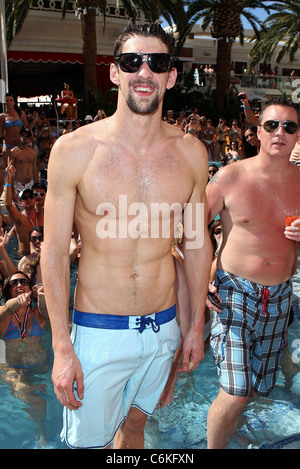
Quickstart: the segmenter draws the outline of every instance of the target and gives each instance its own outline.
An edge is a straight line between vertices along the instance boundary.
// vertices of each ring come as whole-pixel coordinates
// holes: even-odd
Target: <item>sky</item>
[[[255,8],[257,9],[253,9],[252,13],[256,16],[262,21],[263,21],[269,16],[267,12],[262,8]],[[244,23],[244,28],[247,29],[251,28],[251,26],[244,17],[242,17],[243,25]],[[168,26],[168,24],[163,18],[162,20],[162,25],[163,27]],[[270,5],[274,2],[266,2],[267,5]]]
[[[253,9],[252,13],[258,18],[262,21],[263,21],[269,16],[267,12],[262,8],[255,8],[257,9]],[[244,24],[244,28],[248,28],[251,27],[249,23],[247,22],[245,18],[242,18],[243,24]]]

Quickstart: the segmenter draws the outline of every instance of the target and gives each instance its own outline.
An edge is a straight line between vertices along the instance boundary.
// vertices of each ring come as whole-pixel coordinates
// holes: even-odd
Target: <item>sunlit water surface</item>
[[[60,441],[60,435],[62,420],[62,408],[55,396],[51,380],[52,357],[50,329],[45,335],[43,346],[48,353],[44,363],[27,371],[9,370],[0,363],[0,449],[32,449],[44,448],[67,449],[66,445]],[[230,445],[232,449],[241,449],[265,447],[300,448],[300,382],[299,363],[293,363],[292,358],[300,360],[300,347],[298,355],[297,342],[300,338],[300,273],[294,279],[294,299],[295,319],[289,330],[289,343],[275,388],[269,397],[259,399],[248,404],[241,416],[238,429]],[[174,400],[168,407],[155,413],[147,422],[145,437],[145,449],[206,449],[206,422],[208,409],[220,390],[215,366],[208,346],[207,352],[203,361],[193,373],[179,375],[176,386]],[[72,282],[74,290],[76,275],[76,267],[72,267]],[[73,294],[72,290],[70,297],[70,303]]]

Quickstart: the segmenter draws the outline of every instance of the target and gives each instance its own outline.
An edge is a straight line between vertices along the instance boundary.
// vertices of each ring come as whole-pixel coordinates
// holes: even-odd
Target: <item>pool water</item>
[[[49,329],[44,338],[44,348],[49,351],[47,361],[25,373],[15,372],[10,376],[0,363],[0,449],[67,449],[66,445],[60,441],[60,435],[62,420],[62,408],[54,393],[51,378],[51,372],[53,356],[51,349],[51,335]],[[230,444],[230,449],[271,448],[300,448],[300,276],[299,271],[294,280],[294,300],[295,318],[289,330],[289,346],[286,350],[276,385],[271,395],[248,403],[241,416],[238,429]],[[189,374],[180,374],[177,380],[173,402],[166,408],[155,412],[148,420],[145,433],[145,449],[206,449],[206,422],[208,409],[218,393],[219,385],[216,368],[207,345],[205,358],[195,371]],[[75,285],[76,267],[72,266],[72,284]],[[72,301],[73,290],[70,297],[70,304]]]

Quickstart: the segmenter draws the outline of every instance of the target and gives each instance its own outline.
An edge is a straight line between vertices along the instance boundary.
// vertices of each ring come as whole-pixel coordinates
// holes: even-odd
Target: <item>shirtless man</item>
[[[30,189],[34,183],[38,181],[37,158],[37,154],[35,150],[30,146],[32,135],[31,130],[22,128],[20,132],[20,144],[12,149],[9,157],[9,161],[15,169],[14,182],[14,187],[17,195],[25,189]]]
[[[290,278],[294,274],[297,264],[297,243],[300,239],[300,220],[294,222],[292,226],[285,228],[285,208],[300,208],[300,172],[296,165],[289,162],[290,154],[299,135],[299,115],[295,106],[281,98],[269,101],[261,118],[257,133],[262,147],[258,155],[234,165],[227,166],[217,173],[207,186],[207,193],[210,221],[219,213],[223,229],[223,243],[218,257],[216,286],[223,303],[222,311],[217,316],[212,326],[211,343],[218,369],[221,389],[208,414],[208,448],[226,448],[236,428],[238,416],[250,395],[268,395],[274,386],[286,337],[292,291]]]
[[[47,197],[45,205],[45,239],[42,255],[42,272],[53,337],[54,362],[52,377],[57,397],[65,407],[63,436],[71,447],[108,447],[114,438],[114,448],[143,448],[146,418],[153,413],[168,377],[179,341],[178,326],[175,317],[174,264],[171,252],[174,231],[175,213],[168,222],[171,232],[168,237],[154,237],[148,230],[157,221],[150,211],[155,203],[177,204],[178,217],[185,203],[193,210],[204,206],[204,216],[197,231],[203,231],[203,243],[193,247],[188,243],[194,238],[187,233],[185,241],[185,266],[191,301],[191,315],[188,332],[184,333],[182,371],[194,370],[203,357],[203,331],[205,307],[212,253],[206,226],[206,204],[205,189],[207,181],[208,159],[204,146],[196,139],[163,122],[161,118],[164,92],[176,83],[176,70],[170,62],[175,40],[158,25],[129,26],[115,44],[116,63],[111,65],[111,81],[119,87],[117,112],[112,116],[81,128],[60,138],[54,145],[50,159]],[[73,319],[72,343],[69,332],[69,249],[74,214],[82,243]],[[136,209],[140,211],[137,236],[131,229]],[[122,211],[125,197],[128,210]],[[141,345],[145,353],[141,355]]]

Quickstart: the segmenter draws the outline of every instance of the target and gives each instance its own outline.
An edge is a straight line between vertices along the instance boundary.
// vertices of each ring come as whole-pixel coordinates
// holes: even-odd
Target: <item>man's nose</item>
[[[279,125],[278,129],[275,131],[276,134],[281,133],[279,134],[284,134],[285,132],[285,130],[284,130],[282,122],[280,122]]]
[[[138,72],[138,74],[144,78],[147,77],[152,76],[153,74],[146,60],[144,60],[140,69]]]

